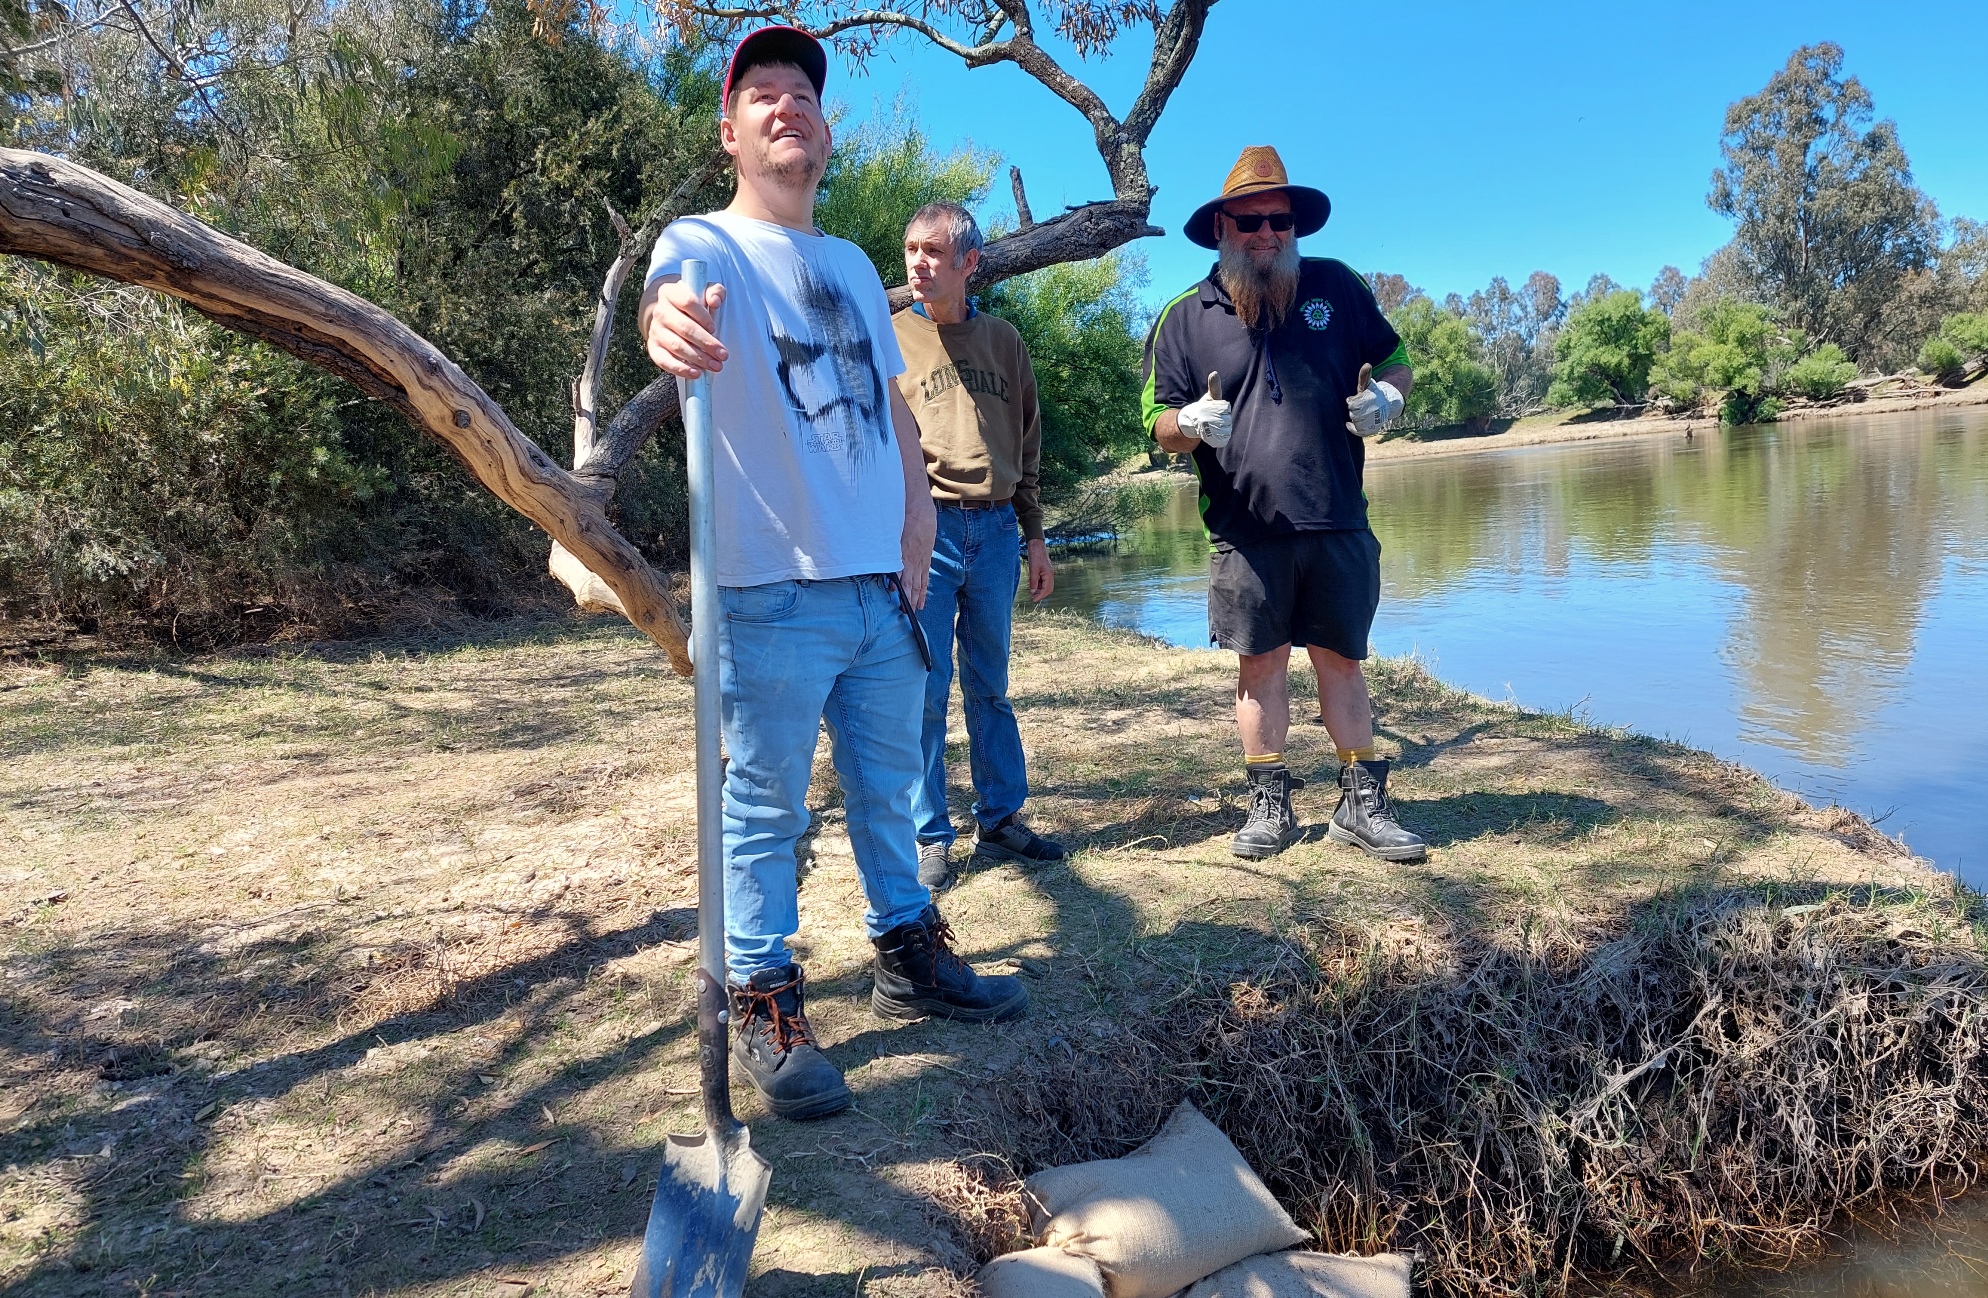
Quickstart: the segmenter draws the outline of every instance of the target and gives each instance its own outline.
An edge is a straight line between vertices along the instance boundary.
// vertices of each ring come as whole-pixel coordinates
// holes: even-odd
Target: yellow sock
[[[1245,761],[1246,767],[1251,767],[1283,764],[1283,753],[1281,751],[1272,753],[1253,755],[1245,755]]]
[[[1354,761],[1368,762],[1377,760],[1376,750],[1373,744],[1356,749],[1337,748],[1337,755],[1343,765]]]

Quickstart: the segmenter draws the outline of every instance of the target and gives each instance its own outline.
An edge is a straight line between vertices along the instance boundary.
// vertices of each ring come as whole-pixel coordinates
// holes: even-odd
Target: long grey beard
[[[1218,272],[1222,287],[1228,294],[1239,318],[1248,329],[1275,328],[1281,324],[1295,302],[1301,270],[1301,257],[1295,243],[1284,246],[1269,269],[1258,271],[1246,250],[1233,240],[1224,240],[1220,247]]]

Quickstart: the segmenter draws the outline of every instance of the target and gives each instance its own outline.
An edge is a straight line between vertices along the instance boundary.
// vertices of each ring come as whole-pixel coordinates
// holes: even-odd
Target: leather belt
[[[1011,504],[1011,496],[1000,500],[968,499],[955,501],[945,500],[935,501],[937,505],[969,510],[990,510]]]

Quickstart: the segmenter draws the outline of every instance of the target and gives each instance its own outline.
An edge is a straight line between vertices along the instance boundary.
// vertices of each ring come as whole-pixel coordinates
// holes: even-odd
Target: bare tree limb
[[[1199,40],[1205,27],[1208,10],[1217,0],[1177,0],[1155,30],[1154,55],[1147,79],[1124,122],[1124,133],[1127,142],[1142,151],[1171,96],[1178,86],[1198,49]]]
[[[108,279],[168,293],[227,328],[255,337],[342,378],[389,404],[453,453],[484,486],[549,533],[605,581],[633,623],[665,651],[680,674],[690,671],[685,628],[659,575],[608,523],[599,503],[516,429],[500,407],[434,346],[370,302],[266,256],[165,205],[85,168],[48,155],[0,147],[0,251],[33,256]]]
[[[1026,230],[1035,224],[1026,196],[1022,175],[1018,166],[1010,165],[1010,176],[1012,193],[1016,207],[1019,230]]]
[[[599,396],[619,294],[638,254],[633,232],[619,212],[603,201],[618,236],[618,252],[597,295],[595,317],[581,374],[573,381],[572,396],[574,415],[573,438],[573,457],[575,467],[584,462],[592,449]]]
[[[1116,118],[1101,97],[1037,42],[1031,0],[986,0],[965,19],[977,28],[975,44],[950,36],[932,15],[960,17],[967,6],[930,0],[919,4],[843,11],[810,25],[809,16],[821,17],[823,5],[802,0],[731,6],[684,0],[663,0],[665,10],[733,24],[774,18],[802,27],[824,41],[857,32],[905,32],[918,35],[974,68],[1011,62],[1085,116],[1112,185],[1112,199],[1080,206],[1047,222],[1034,222],[1017,171],[1011,171],[1020,228],[986,246],[972,287],[983,289],[1003,279],[1056,264],[1101,256],[1136,239],[1165,233],[1149,221],[1153,193],[1143,151],[1158,120],[1194,58],[1214,0],[1174,0],[1162,15],[1156,4],[1089,7],[1065,3],[1063,31],[1083,53],[1099,46],[1136,14],[1154,22],[1152,66],[1126,119]],[[909,305],[908,288],[891,293],[893,310]],[[873,47],[857,45],[859,59]]]
[[[603,448],[596,439],[600,390],[620,295],[635,263],[648,252],[663,228],[680,213],[685,204],[723,169],[730,156],[715,146],[711,154],[687,175],[638,230],[632,231],[610,204],[608,210],[619,235],[619,249],[599,293],[586,361],[574,385],[574,482],[605,510],[621,471],[678,406],[674,379],[654,381],[625,408],[610,429]],[[579,607],[586,611],[626,613],[613,590],[555,538],[551,544],[547,571],[570,589]],[[659,386],[667,387],[667,402],[660,400]]]
[[[610,205],[607,209],[620,237],[617,255],[607,273],[598,297],[586,360],[574,387],[574,463],[576,470],[590,461],[597,431],[600,388],[620,294],[637,260],[646,255],[663,228],[677,217],[690,199],[717,176],[730,159],[723,149],[714,146],[711,153],[678,184],[637,231],[631,231],[622,217]],[[615,465],[617,472],[625,460]],[[629,453],[639,449],[639,442]]]
[[[17,47],[7,45],[4,40],[0,38],[0,57],[15,59],[24,58],[54,47],[73,37],[113,22],[118,17],[118,11],[108,11],[89,21],[75,24],[52,33],[30,44]]]
[[[588,489],[603,492],[603,498],[611,494],[621,472],[666,421],[679,413],[679,398],[676,379],[664,374],[648,384],[620,410],[597,441],[590,457],[573,474]]]

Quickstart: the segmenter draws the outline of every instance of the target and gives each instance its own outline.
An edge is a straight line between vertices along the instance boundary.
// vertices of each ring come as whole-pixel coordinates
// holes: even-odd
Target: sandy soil
[[[0,1280],[7,1294],[616,1294],[625,1292],[664,1132],[695,1129],[687,972],[693,927],[687,687],[627,628],[601,621],[495,631],[471,641],[358,643],[187,657],[51,660],[0,669]],[[753,1295],[949,1295],[972,1264],[974,1233],[955,1192],[966,1118],[1037,1049],[1115,1031],[1209,971],[1238,967],[1280,926],[1351,915],[1382,926],[1469,926],[1611,913],[1676,885],[1761,878],[1931,884],[1930,873],[1846,812],[1812,810],[1743,771],[1691,750],[1454,694],[1405,661],[1375,664],[1385,748],[1397,755],[1400,814],[1435,845],[1426,863],[1385,868],[1323,838],[1334,763],[1322,728],[1294,728],[1305,840],[1269,863],[1239,862],[1225,847],[1240,818],[1229,656],[1169,648],[1062,616],[1024,616],[1017,625],[1015,699],[1033,762],[1033,822],[1078,850],[1057,869],[976,868],[942,901],[970,958],[1029,979],[1032,1017],[997,1029],[882,1022],[869,1013],[859,891],[823,751],[804,868],[801,939],[817,1025],[860,1099],[851,1112],[813,1125],[772,1122],[745,1090],[736,1098],[775,1171]]]
[[[1421,458],[1553,444],[1663,435],[1675,437],[1717,429],[1716,415],[1687,418],[1664,416],[1618,419],[1559,412],[1554,414],[1493,422],[1488,432],[1452,427],[1385,438],[1368,446],[1368,461]],[[1830,406],[1799,406],[1782,414],[1778,422],[1791,423],[1824,418],[1856,418],[1928,410],[1950,410],[1988,405],[1988,382],[1976,381],[1970,387],[1938,395],[1872,399],[1854,404]]]

